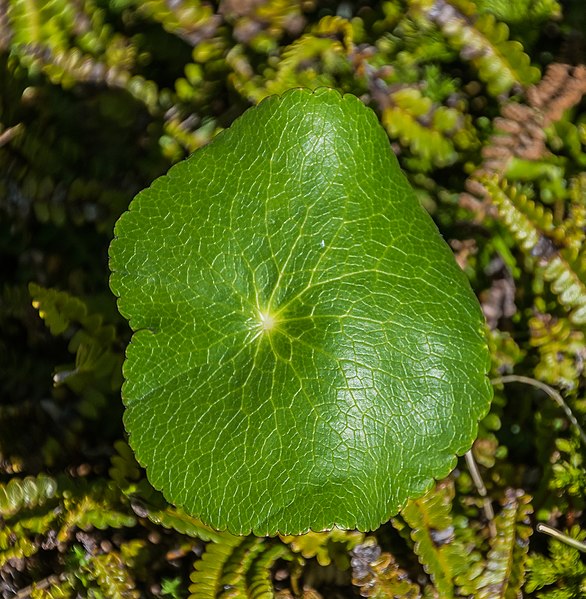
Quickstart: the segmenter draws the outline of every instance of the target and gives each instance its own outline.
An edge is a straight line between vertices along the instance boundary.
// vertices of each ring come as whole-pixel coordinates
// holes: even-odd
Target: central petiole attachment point
[[[267,311],[259,311],[260,325],[264,331],[270,331],[275,329],[277,325],[277,321],[274,315]]]

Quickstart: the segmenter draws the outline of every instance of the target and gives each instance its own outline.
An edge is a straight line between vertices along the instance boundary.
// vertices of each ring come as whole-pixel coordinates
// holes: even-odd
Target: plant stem
[[[515,382],[530,385],[543,391],[561,407],[569,420],[578,432],[582,442],[586,447],[586,434],[582,428],[571,410],[564,400],[560,393],[548,385],[535,379],[528,377],[516,375],[508,375],[492,379],[491,383],[494,385],[502,383],[513,383]]]
[[[560,541],[582,552],[586,552],[586,544],[563,533],[554,528],[544,524],[540,523],[535,527],[537,531],[547,534]]]
[[[491,501],[487,495],[487,490],[473,455],[472,450],[469,450],[465,455],[466,462],[472,478],[479,494],[483,500],[483,507],[485,515],[488,521],[491,537],[496,537],[496,527],[494,523],[494,512]]]

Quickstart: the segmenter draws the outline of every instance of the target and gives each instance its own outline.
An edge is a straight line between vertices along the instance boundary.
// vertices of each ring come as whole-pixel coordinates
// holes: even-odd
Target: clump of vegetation
[[[0,241],[3,275],[0,296],[0,389],[0,595],[4,597],[311,597],[517,597],[580,597],[584,587],[584,466],[586,279],[584,240],[586,228],[586,76],[581,2],[469,0],[390,0],[379,3],[284,0],[237,2],[100,0],[27,3],[9,0],[0,5]],[[486,318],[495,396],[490,413],[482,420],[472,451],[424,496],[409,502],[398,515],[371,533],[343,530],[268,538],[219,533],[167,502],[147,481],[125,441],[120,394],[124,351],[131,334],[108,288],[108,249],[114,224],[136,194],[175,163],[208,142],[249,107],[267,96],[296,87],[327,87],[354,94],[375,111],[418,198],[433,217],[480,300]]]

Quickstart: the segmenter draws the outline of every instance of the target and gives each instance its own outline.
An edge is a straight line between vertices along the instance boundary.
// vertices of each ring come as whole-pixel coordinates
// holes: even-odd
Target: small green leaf
[[[467,451],[475,436],[478,420],[487,412],[492,392],[485,374],[490,365],[479,305],[432,220],[415,199],[374,113],[352,96],[325,89],[314,92],[296,89],[252,107],[229,128],[138,195],[118,223],[110,250],[113,292],[119,297],[119,309],[136,331],[128,348],[124,372],[125,423],[139,462],[146,466],[150,481],[171,501],[213,527],[234,533],[289,534],[338,528],[374,529],[454,467],[455,455]]]

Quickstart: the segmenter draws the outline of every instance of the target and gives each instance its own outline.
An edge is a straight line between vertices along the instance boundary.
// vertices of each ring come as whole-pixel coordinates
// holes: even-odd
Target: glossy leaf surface
[[[111,286],[135,333],[128,348],[124,372],[125,423],[138,460],[146,466],[150,480],[171,501],[214,527],[236,533],[293,534],[332,527],[374,529],[429,486],[433,477],[445,476],[474,439],[479,418],[487,411],[492,393],[485,375],[489,360],[479,305],[429,215],[420,207],[399,166],[376,116],[356,98],[324,89],[314,93],[298,89],[266,100],[240,117],[231,127],[138,195],[118,222],[111,248]]]

